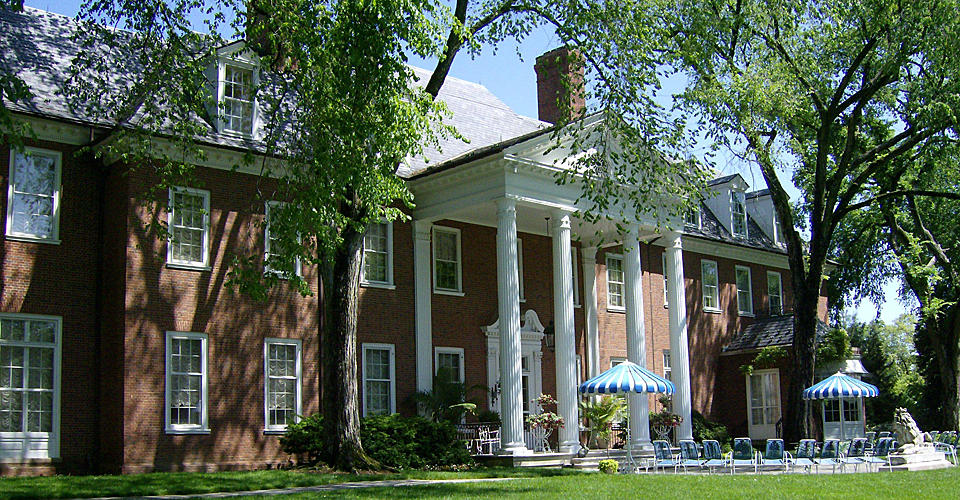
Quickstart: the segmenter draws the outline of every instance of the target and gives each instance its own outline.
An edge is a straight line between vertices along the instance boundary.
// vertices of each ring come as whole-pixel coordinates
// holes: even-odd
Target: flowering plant
[[[536,415],[531,415],[526,418],[526,423],[532,428],[540,428],[551,431],[564,427],[564,418],[552,412],[544,412]]]
[[[653,413],[649,415],[649,421],[652,426],[665,426],[669,427],[678,426],[683,421],[682,416],[665,411],[657,413]]]
[[[542,410],[546,409],[547,406],[554,406],[558,403],[551,395],[547,394],[542,394],[534,400],[537,406]]]

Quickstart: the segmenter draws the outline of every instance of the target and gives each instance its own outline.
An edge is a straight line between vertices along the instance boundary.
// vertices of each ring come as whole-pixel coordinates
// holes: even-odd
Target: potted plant
[[[547,440],[554,431],[564,426],[564,419],[560,416],[553,412],[544,411],[547,407],[551,406],[555,407],[556,401],[552,396],[545,394],[541,394],[538,398],[534,400],[538,413],[528,416],[526,422],[535,441],[534,451],[551,451]]]
[[[625,407],[624,398],[606,395],[600,398],[589,398],[581,401],[579,405],[582,417],[588,419],[590,435],[588,439],[588,448],[605,448],[609,446],[611,434],[611,425],[616,419],[621,418]]]

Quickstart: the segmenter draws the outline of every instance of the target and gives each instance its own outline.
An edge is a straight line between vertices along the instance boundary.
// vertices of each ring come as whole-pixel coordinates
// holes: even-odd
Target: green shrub
[[[725,425],[717,422],[712,422],[708,420],[700,413],[696,411],[692,411],[691,416],[692,428],[693,436],[696,441],[711,440],[716,440],[723,445],[727,445],[730,438],[728,430]]]
[[[618,461],[611,459],[605,459],[599,461],[598,465],[600,472],[611,474],[615,474],[618,470]]]
[[[301,461],[312,464],[323,461],[323,439],[324,435],[322,414],[315,414],[308,417],[302,418],[299,422],[289,425],[286,432],[280,439],[281,449],[285,452],[299,457]]]
[[[367,417],[361,421],[361,441],[366,452],[385,466],[398,469],[453,466],[469,463],[471,458],[462,441],[458,439],[454,425],[448,422],[433,422],[421,417],[405,417],[398,415]]]

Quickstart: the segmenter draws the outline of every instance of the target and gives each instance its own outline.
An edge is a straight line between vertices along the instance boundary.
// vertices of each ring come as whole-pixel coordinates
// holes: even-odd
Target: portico
[[[622,233],[613,222],[590,223],[575,217],[580,187],[574,184],[557,185],[554,175],[558,167],[553,158],[571,154],[557,151],[544,155],[551,141],[548,133],[525,141],[488,151],[481,156],[454,159],[408,181],[419,205],[413,212],[414,243],[418,390],[428,390],[433,376],[431,322],[433,295],[430,276],[430,225],[437,220],[450,220],[496,228],[496,269],[488,269],[497,276],[496,369],[488,358],[488,386],[497,388],[501,423],[501,455],[524,455],[532,453],[524,443],[524,359],[530,349],[530,332],[521,335],[521,278],[519,274],[518,231],[550,237],[552,250],[552,308],[555,340],[555,365],[557,412],[567,424],[557,432],[560,453],[576,453],[579,449],[578,383],[572,245],[573,240],[581,241],[580,264],[584,276],[580,294],[584,318],[584,353],[587,377],[600,373],[596,269],[597,246],[619,244],[623,246],[627,359],[641,366],[647,365],[640,244],[664,236],[655,230],[656,222],[639,217]],[[670,324],[673,380],[677,387],[675,410],[685,418],[679,437],[690,435],[690,398],[683,277],[680,233],[668,233],[668,291],[678,296],[670,301],[682,305],[670,308]],[[630,397],[630,423],[635,449],[650,448],[647,396]],[[539,387],[540,383],[528,385],[528,391]],[[487,326],[488,340],[493,340]]]

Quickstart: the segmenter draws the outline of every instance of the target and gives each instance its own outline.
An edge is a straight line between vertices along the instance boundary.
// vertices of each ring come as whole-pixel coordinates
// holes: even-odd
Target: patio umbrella
[[[625,361],[582,383],[579,387],[580,393],[597,393],[601,394],[614,393],[627,393],[631,392],[642,393],[646,392],[670,394],[675,393],[675,386],[668,380],[632,362]]]
[[[804,400],[840,399],[840,422],[841,440],[845,440],[844,431],[844,415],[843,402],[844,398],[857,397],[874,397],[880,395],[877,387],[852,377],[839,372],[804,390],[802,396]]]

